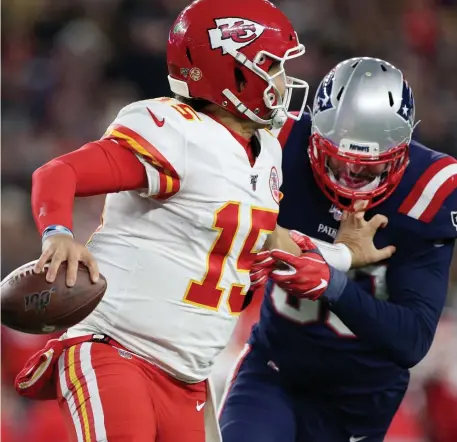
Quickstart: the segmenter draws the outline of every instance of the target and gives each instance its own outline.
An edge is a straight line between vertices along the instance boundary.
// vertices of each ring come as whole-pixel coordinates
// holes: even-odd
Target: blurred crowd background
[[[135,100],[169,95],[165,57],[168,29],[179,11],[188,4],[189,0],[2,0],[2,231],[1,266],[2,277],[18,266],[39,256],[41,243],[32,220],[29,201],[32,172],[48,160],[100,137],[121,107]],[[291,74],[306,79],[312,87],[311,94],[324,74],[339,61],[354,56],[373,56],[386,59],[403,70],[414,90],[417,106],[416,115],[421,121],[417,130],[417,138],[430,147],[457,156],[457,0],[277,0],[276,4],[290,17],[306,47],[306,55],[293,63]],[[457,442],[457,436],[457,300],[457,272],[454,268],[447,308],[431,353],[413,373],[412,385],[388,437],[388,442]],[[2,330],[2,442],[63,442],[67,441],[56,405],[52,402],[36,404],[20,399],[12,389],[12,379],[29,355],[41,346],[43,338]],[[98,224],[104,197],[95,197],[76,201],[74,215],[76,237],[84,242]],[[227,371],[257,315],[258,306],[253,305],[241,321],[229,348],[221,357],[214,375],[221,386]]]

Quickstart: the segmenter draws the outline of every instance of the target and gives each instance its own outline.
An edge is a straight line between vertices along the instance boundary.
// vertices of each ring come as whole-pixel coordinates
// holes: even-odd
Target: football
[[[66,285],[65,279],[67,266],[62,262],[54,283],[48,283],[45,278],[49,265],[46,265],[44,271],[37,275],[33,271],[36,260],[18,268],[1,281],[1,323],[8,327],[25,333],[36,334],[45,334],[64,330],[78,323],[91,313],[101,300],[107,288],[107,281],[101,274],[97,283],[93,283],[90,278],[88,269],[83,265],[79,265],[76,283],[71,288]]]

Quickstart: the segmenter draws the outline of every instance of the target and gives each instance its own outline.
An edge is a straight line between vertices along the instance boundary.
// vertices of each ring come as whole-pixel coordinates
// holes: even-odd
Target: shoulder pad
[[[117,121],[122,118],[128,119],[129,116],[136,115],[136,116],[143,115],[148,118],[147,122],[153,122],[159,127],[164,127],[164,124],[170,126],[182,132],[184,129],[183,123],[194,121],[203,121],[198,113],[190,106],[168,97],[152,99],[138,101],[130,104],[121,109],[117,117]],[[163,124],[162,120],[166,120]]]
[[[162,150],[160,144],[166,143],[167,138],[175,145],[183,144],[184,137],[184,131],[180,124],[178,113],[172,109],[164,102],[156,100],[143,100],[128,105],[121,109],[118,115],[108,128],[102,138],[113,138],[125,140],[133,150],[146,157],[154,157],[156,149]]]
[[[160,180],[163,184],[161,193],[168,196],[175,194],[179,189],[179,184],[184,174],[187,143],[185,121],[199,118],[193,109],[176,101],[171,99],[158,99],[156,100],[146,100],[133,103],[123,108],[104,134],[102,139],[110,139],[131,150],[144,161],[153,166],[158,172],[150,172],[160,176]]]
[[[257,131],[257,137],[261,144],[262,148],[266,148],[279,162],[281,162],[282,154],[282,148],[274,132],[268,129],[261,129]]]

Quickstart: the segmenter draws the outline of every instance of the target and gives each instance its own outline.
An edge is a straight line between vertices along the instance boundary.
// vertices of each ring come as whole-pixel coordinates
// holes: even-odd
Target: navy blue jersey
[[[364,269],[349,272],[350,278],[339,300],[330,307],[323,303],[294,298],[270,282],[266,291],[259,322],[253,330],[250,343],[278,368],[282,381],[298,390],[336,401],[343,397],[342,408],[350,408],[358,394],[368,399],[359,402],[360,412],[356,410],[354,416],[365,412],[389,423],[406,390],[409,378],[408,368],[418,363],[425,355],[430,347],[446,296],[454,242],[457,234],[457,161],[412,141],[410,147],[410,162],[399,186],[387,200],[367,213],[367,219],[377,213],[385,214],[390,222],[376,234],[375,241],[377,248],[395,244],[397,251],[390,260]],[[279,224],[285,228],[297,230],[316,238],[331,242],[335,236],[339,225],[338,212],[317,186],[308,161],[307,148],[311,129],[309,116],[305,114],[300,121],[293,124],[283,150],[283,198],[280,205]],[[388,393],[382,400],[377,396],[378,392]]]

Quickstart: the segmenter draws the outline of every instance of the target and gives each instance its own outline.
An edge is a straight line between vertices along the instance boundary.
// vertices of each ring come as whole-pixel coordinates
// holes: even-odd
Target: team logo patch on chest
[[[342,212],[337,206],[333,204],[328,212],[332,214],[334,219],[337,221],[341,221],[342,217]]]
[[[281,199],[280,195],[281,195],[279,188],[279,178],[277,170],[274,166],[273,168],[272,166],[270,174],[269,183],[270,188],[273,199],[278,205]]]
[[[212,49],[216,49],[221,48],[223,54],[227,54],[229,51],[238,50],[248,45],[258,38],[264,31],[265,27],[255,22],[241,18],[227,18],[215,19],[216,28],[208,30],[208,33]]]

